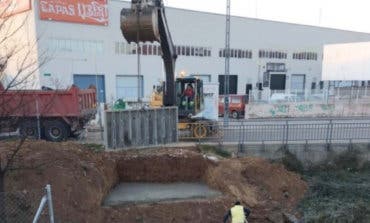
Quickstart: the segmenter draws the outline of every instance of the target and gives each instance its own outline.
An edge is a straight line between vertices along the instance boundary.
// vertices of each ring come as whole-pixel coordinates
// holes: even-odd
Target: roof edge
[[[318,26],[306,24],[297,23],[291,22],[287,22],[275,20],[270,20],[266,19],[249,17],[236,15],[231,15],[231,17],[236,18],[252,20],[260,21],[265,22],[273,22],[283,24],[299,26],[314,28],[318,29],[329,30],[347,32],[359,34],[368,35],[370,36],[370,32],[364,32],[352,30],[349,30],[337,28],[322,26]],[[194,12],[212,15],[225,16],[225,14],[213,12],[202,11],[198,10],[181,8],[169,6],[166,6],[166,8],[178,10],[183,11]],[[129,3],[132,1],[124,0],[112,0],[110,1],[121,2]]]

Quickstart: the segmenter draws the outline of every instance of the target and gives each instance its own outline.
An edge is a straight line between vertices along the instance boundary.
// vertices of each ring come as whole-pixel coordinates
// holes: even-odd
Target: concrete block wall
[[[339,102],[331,104],[319,103],[301,102],[303,103],[291,103],[269,104],[248,104],[246,107],[246,112],[245,119],[260,118],[278,118],[276,117],[284,118],[307,117],[341,117],[364,116],[370,116],[370,103],[357,103]]]

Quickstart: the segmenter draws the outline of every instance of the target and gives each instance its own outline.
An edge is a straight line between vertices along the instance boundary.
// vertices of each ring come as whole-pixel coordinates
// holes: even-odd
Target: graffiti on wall
[[[308,112],[313,110],[313,105],[311,104],[298,104],[300,105],[296,105],[295,107],[298,111],[303,112],[303,113]]]
[[[320,106],[323,112],[324,111],[334,111],[335,109],[335,105],[331,104],[324,104],[320,105]]]
[[[276,117],[279,114],[287,114],[289,109],[289,106],[287,105],[274,105],[274,107],[269,110],[271,111],[269,111],[272,117]]]

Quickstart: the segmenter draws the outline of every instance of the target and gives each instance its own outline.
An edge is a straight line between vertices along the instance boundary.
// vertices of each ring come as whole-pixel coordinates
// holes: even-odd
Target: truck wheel
[[[21,137],[32,139],[37,139],[39,138],[39,134],[38,130],[37,121],[33,121],[30,120],[26,121],[25,121],[20,124],[20,133]]]
[[[233,111],[231,115],[232,115],[232,118],[237,119],[239,118],[239,113],[237,111]]]
[[[45,129],[45,136],[48,141],[58,142],[66,140],[70,134],[68,129],[67,125],[60,121],[56,120],[52,121],[48,121],[44,123]]]

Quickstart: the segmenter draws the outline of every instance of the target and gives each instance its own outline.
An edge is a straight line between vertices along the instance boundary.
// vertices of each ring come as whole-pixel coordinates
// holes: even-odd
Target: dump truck
[[[96,95],[96,90],[93,86],[88,89],[80,89],[76,86],[72,85],[68,90],[14,90],[6,89],[0,82],[0,133],[18,131],[22,137],[38,139],[42,138],[47,140],[57,142],[62,141],[73,135],[77,135],[81,133],[87,123],[95,117],[97,104]]]

